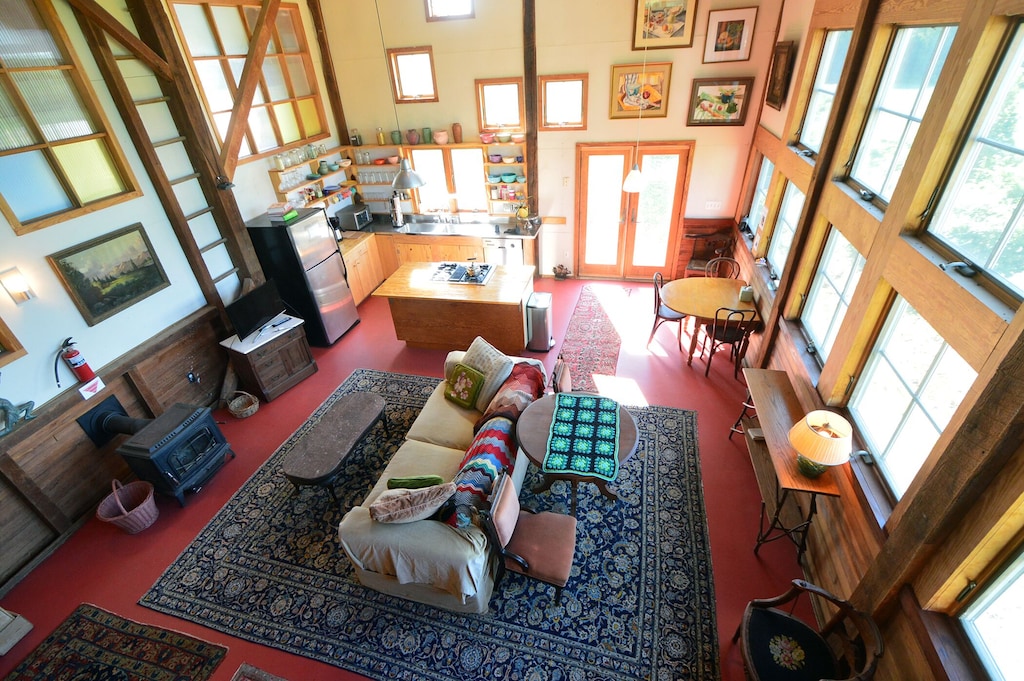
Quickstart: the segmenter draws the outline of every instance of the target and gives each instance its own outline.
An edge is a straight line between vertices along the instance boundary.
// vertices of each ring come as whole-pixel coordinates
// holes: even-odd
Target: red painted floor
[[[219,411],[223,431],[237,454],[183,509],[173,499],[159,498],[160,518],[152,527],[134,537],[93,518],[1,600],[2,607],[25,616],[36,628],[0,660],[0,676],[5,675],[80,603],[88,602],[138,621],[184,632],[229,647],[228,655],[213,677],[213,681],[227,681],[244,661],[292,681],[360,679],[364,678],[334,667],[248,642],[142,607],[135,603],[169,564],[256,469],[355,368],[366,368],[441,377],[444,351],[410,349],[395,338],[386,301],[372,297],[360,306],[361,322],[329,349],[313,349],[320,371],[243,421]],[[645,402],[698,411],[699,444],[712,549],[723,679],[739,681],[744,676],[737,648],[730,641],[748,599],[778,595],[787,589],[791,579],[802,576],[793,545],[785,541],[763,545],[757,557],[752,552],[758,527],[760,497],[742,437],[727,438],[746,392],[741,380],[735,380],[726,353],[717,356],[706,379],[701,359],[688,368],[676,345],[675,325],[663,325],[648,349],[646,345],[653,318],[651,285],[644,283],[562,281],[537,279],[535,289],[552,293],[554,348],[548,353],[523,353],[541,358],[550,370],[582,286],[589,282],[604,302],[623,339],[616,376],[596,379],[602,392],[630,403]]]

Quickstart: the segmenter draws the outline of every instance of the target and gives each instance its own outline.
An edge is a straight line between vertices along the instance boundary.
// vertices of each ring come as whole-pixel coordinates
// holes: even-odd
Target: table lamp
[[[848,461],[852,448],[852,427],[848,421],[838,414],[827,410],[813,410],[791,427],[788,440],[797,452],[797,467],[802,474],[810,478],[816,478],[831,466],[839,465]]]

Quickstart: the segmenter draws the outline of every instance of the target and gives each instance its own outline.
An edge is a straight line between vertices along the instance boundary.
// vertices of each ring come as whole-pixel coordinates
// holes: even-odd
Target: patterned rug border
[[[347,378],[239,489],[138,603],[237,637],[331,664],[376,679],[473,679],[487,677],[624,681],[633,678],[714,680],[720,678],[713,580],[697,443],[696,412],[658,406],[630,407],[641,433],[641,447],[625,465],[633,469],[616,483],[620,504],[603,505],[604,497],[581,490],[578,518],[594,525],[589,539],[582,534],[578,542],[598,542],[605,554],[591,558],[603,580],[597,585],[574,575],[556,608],[548,586],[505,579],[488,615],[461,615],[384,595],[358,585],[334,536],[340,516],[322,489],[306,488],[298,496],[278,472],[280,459],[347,391],[372,390],[385,394],[392,435],[390,440],[376,431],[367,450],[352,453],[354,476],[365,458],[389,460],[405,432],[397,422],[411,423],[439,378],[361,369]],[[279,543],[267,546],[267,557],[246,553],[246,523],[265,524],[264,514],[298,513],[310,522],[301,539],[322,544],[328,569],[311,567],[310,554],[292,560]],[[319,629],[266,603],[242,608],[232,585],[216,581],[246,576],[273,582],[278,597],[328,612],[307,614]],[[557,482],[551,492],[534,497],[534,507],[567,512],[568,495]],[[378,468],[359,490],[338,486],[344,508],[358,503],[379,474]],[[616,522],[642,530],[631,542],[602,530]],[[602,644],[584,638],[599,623],[608,634]],[[536,483],[532,467],[523,490]],[[216,590],[219,601],[201,598]],[[681,517],[679,507],[694,511]]]
[[[228,648],[179,631],[136,621],[89,603],[81,603],[70,613],[6,676],[4,681],[27,681],[39,679],[69,678],[63,675],[70,669],[76,672],[75,679],[94,678],[157,681],[176,681],[186,678],[195,681],[208,680],[226,656]],[[104,647],[116,638],[120,643],[125,637],[136,640],[127,650]],[[109,675],[110,668],[124,673],[116,677]],[[188,667],[170,667],[176,662]],[[82,676],[94,666],[93,674]],[[160,651],[153,646],[162,646]]]

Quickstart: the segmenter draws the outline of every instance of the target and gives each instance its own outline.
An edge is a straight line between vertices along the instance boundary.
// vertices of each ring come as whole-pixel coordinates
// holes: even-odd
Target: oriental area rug
[[[585,285],[581,290],[578,301],[568,325],[559,353],[569,367],[574,390],[594,392],[598,391],[593,375],[615,376],[621,343],[621,338],[604,306],[616,302],[610,298],[624,295],[620,288],[602,289],[603,299],[591,285]]]
[[[91,605],[82,604],[62,623],[6,677],[5,681],[24,681],[45,679],[77,681],[179,681],[183,679],[202,681],[210,677],[227,652],[226,648],[175,632],[131,621]]]
[[[617,680],[714,680],[720,678],[712,570],[698,454],[695,413],[666,407],[629,407],[639,426],[640,440],[636,453],[625,462],[612,486],[620,500],[612,502],[587,483],[579,485],[577,543],[573,571],[558,604],[547,585],[509,573],[495,591],[487,615],[458,614],[379,593],[359,585],[335,534],[341,515],[325,490],[308,486],[296,491],[280,472],[283,456],[305,436],[340,396],[353,391],[376,392],[385,398],[390,438],[377,426],[349,456],[336,488],[344,509],[359,503],[375,482],[439,379],[362,369],[353,373],[241,488],[139,602],[143,605],[252,641],[332,664],[374,679],[460,679]],[[568,484],[557,481],[549,491],[535,495],[531,490],[540,482],[536,468],[530,467],[521,496],[524,507],[567,513],[570,501]]]

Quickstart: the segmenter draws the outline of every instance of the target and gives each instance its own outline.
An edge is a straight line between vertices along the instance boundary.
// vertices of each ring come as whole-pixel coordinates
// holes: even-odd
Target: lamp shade
[[[848,421],[838,414],[827,410],[816,410],[809,413],[792,427],[789,432],[789,441],[798,454],[798,460],[802,458],[811,464],[818,467],[839,465],[848,461],[852,448],[852,427]],[[801,470],[806,472],[801,464]]]
[[[632,168],[627,175],[623,183],[622,191],[628,193],[637,193],[641,191],[643,184],[642,176],[638,164],[634,164]]]
[[[397,190],[401,190],[417,188],[425,185],[425,181],[416,173],[412,169],[410,161],[402,158],[399,172],[392,183],[392,187]]]

